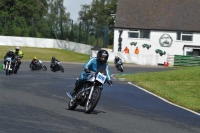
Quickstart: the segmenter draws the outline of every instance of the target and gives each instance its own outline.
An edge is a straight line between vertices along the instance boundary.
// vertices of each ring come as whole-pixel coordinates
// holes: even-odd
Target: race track
[[[50,62],[44,62],[48,69],[47,71],[33,71],[29,70],[29,62],[23,61],[18,74],[7,76],[4,70],[0,70],[0,133],[87,133],[85,132],[92,133],[200,133],[200,116],[180,108],[167,103],[154,96],[151,95],[131,85],[126,82],[113,79],[113,86],[105,85],[99,102],[94,111],[90,114],[85,114],[83,108],[84,107],[78,107],[73,111],[68,110],[67,107],[69,99],[65,93],[72,90],[76,79],[83,70],[83,63],[61,63],[65,70],[65,73],[57,72],[53,72],[49,70]],[[125,64],[125,74],[168,70],[167,68],[161,67],[156,67],[126,66]],[[110,67],[112,75],[120,73],[112,64]]]

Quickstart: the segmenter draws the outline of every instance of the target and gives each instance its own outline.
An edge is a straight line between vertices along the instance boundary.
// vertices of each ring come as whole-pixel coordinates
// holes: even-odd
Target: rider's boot
[[[77,78],[75,83],[75,87],[74,90],[70,93],[73,97],[74,96],[78,93],[79,88],[78,83],[79,79]]]
[[[76,85],[73,91],[70,93],[72,96],[73,98],[78,92],[79,88],[80,87]]]

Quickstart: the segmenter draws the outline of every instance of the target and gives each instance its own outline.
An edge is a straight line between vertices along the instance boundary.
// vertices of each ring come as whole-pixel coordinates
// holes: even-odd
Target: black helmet
[[[9,54],[12,54],[13,52],[13,50],[11,48],[9,51]]]
[[[105,50],[100,50],[99,52],[98,50],[97,57],[97,61],[99,61],[99,62],[104,64],[105,62],[106,64],[109,56],[109,53]],[[103,59],[103,57],[104,57],[104,58]]]
[[[55,59],[54,55],[53,57],[52,55],[52,59]]]

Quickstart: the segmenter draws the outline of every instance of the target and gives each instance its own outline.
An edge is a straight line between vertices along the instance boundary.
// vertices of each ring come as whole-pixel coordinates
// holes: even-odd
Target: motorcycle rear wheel
[[[96,88],[95,86],[90,102],[88,98],[85,106],[85,111],[83,111],[87,114],[89,114],[93,111],[97,104],[100,98],[101,94],[101,89],[97,87]]]

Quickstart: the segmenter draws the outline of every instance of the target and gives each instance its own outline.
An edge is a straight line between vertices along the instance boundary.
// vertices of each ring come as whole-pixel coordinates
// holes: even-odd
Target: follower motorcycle
[[[103,85],[106,81],[109,82],[106,79],[106,75],[105,77],[104,72],[97,72],[99,73],[93,72],[89,72],[91,73],[87,73],[87,77],[85,81],[82,84],[78,92],[75,96],[73,96],[68,92],[66,93],[67,95],[70,99],[68,104],[68,108],[69,110],[73,110],[79,105],[84,107],[84,112],[88,114],[92,112],[96,106],[99,100],[101,95],[101,91],[103,90]],[[109,83],[107,83],[111,85],[113,84]]]
[[[55,68],[53,69],[50,67],[51,68],[53,72],[60,71],[63,73],[64,71],[64,69],[60,63],[61,62],[56,62],[55,64]]]
[[[31,64],[28,66],[33,70],[42,70],[46,71],[47,69],[47,68],[43,63],[41,60],[37,60],[36,63],[38,65],[35,66]]]
[[[17,74],[17,73],[19,69],[19,63],[20,63],[22,58],[24,54],[22,54],[22,56],[15,55],[17,56],[15,56],[15,60],[13,66],[12,73]]]
[[[119,60],[116,65],[117,69],[122,72],[124,71],[123,68],[124,68],[123,65],[122,60]]]

